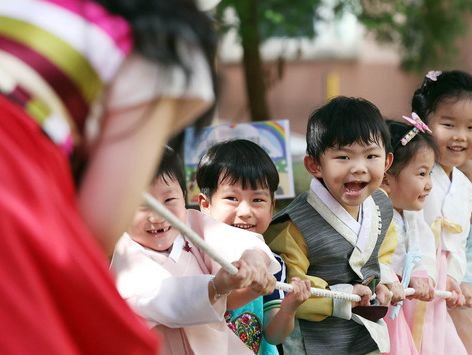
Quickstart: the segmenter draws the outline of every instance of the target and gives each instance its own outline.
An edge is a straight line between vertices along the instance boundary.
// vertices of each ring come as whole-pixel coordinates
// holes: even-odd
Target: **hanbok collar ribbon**
[[[406,135],[402,137],[400,141],[403,146],[405,146],[410,141],[419,133],[433,133],[430,129],[421,119],[415,112],[412,112],[411,117],[406,116],[402,116],[403,118],[404,119],[413,125],[413,127]]]
[[[404,289],[408,288],[413,270],[414,268],[422,259],[420,251],[416,249],[417,250],[412,250],[407,253],[405,259],[405,263],[404,270],[402,276],[402,281],[401,283]],[[394,306],[392,306],[389,317],[393,320],[397,317],[403,304],[403,300]]]
[[[432,223],[431,228],[433,233],[435,237],[436,248],[439,248],[441,232],[443,230],[446,232],[453,234],[457,234],[462,232],[463,230],[462,226],[460,224],[454,223],[449,221],[443,217],[439,217]]]

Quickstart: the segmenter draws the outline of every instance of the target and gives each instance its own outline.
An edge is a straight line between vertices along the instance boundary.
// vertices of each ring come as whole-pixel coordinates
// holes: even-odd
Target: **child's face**
[[[462,99],[460,100],[447,100],[440,103],[435,111],[428,118],[430,128],[439,147],[439,162],[445,171],[450,175],[452,168],[464,164],[468,159],[472,157],[472,99]]]
[[[365,199],[369,196],[380,186],[385,170],[390,166],[392,159],[391,153],[386,156],[385,148],[374,143],[367,145],[355,143],[351,145],[338,148],[329,148],[321,155],[319,163],[316,163],[312,157],[308,156],[305,157],[305,167],[312,175],[323,180],[326,187],[334,198],[357,220],[359,207]]]
[[[135,213],[133,222],[128,231],[131,238],[138,243],[144,246],[157,251],[165,251],[170,249],[180,232],[173,227],[162,217],[150,209],[146,204],[139,207]],[[151,195],[164,205],[175,215],[182,221],[186,222],[186,212],[184,195],[180,186],[176,180],[166,177],[166,182],[161,176],[153,182],[148,191]]]
[[[400,172],[397,176],[387,174],[385,187],[392,201],[394,208],[398,210],[422,210],[426,198],[432,187],[430,174],[435,162],[435,156],[433,150],[427,147],[423,147],[417,151],[415,155],[409,162]]]
[[[210,201],[207,196],[200,194],[199,199],[201,211],[219,221],[235,227],[247,230],[261,234],[265,232],[271,221],[274,204],[269,189],[258,186],[255,191],[250,188],[243,189],[240,180],[235,185],[225,181],[220,181],[216,190],[213,194]]]

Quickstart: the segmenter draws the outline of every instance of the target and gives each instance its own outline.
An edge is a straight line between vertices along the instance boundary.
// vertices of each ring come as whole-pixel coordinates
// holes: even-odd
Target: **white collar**
[[[184,245],[185,242],[183,237],[179,234],[174,241],[173,246],[172,244],[172,249],[169,255],[169,259],[170,257],[174,262],[178,262],[179,259],[182,253]]]
[[[349,214],[344,208],[331,194],[326,188],[317,178],[313,178],[310,185],[311,190],[315,193],[326,206],[345,224],[358,236],[361,226],[361,224]],[[363,210],[363,206],[361,204],[360,208],[359,215],[364,215],[363,211],[361,213],[361,209]]]
[[[161,252],[144,246],[133,240],[128,233],[124,233],[123,237],[135,246],[133,247],[142,250],[146,254],[151,256],[158,254],[167,257],[171,259],[175,262],[179,262],[178,261],[182,253],[185,241],[183,237],[179,234],[174,241],[170,253],[166,251]]]

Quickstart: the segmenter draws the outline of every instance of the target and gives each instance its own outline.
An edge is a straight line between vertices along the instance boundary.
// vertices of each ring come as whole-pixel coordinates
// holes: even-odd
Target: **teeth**
[[[457,151],[462,151],[466,149],[463,147],[449,147],[450,150]]]
[[[242,229],[249,229],[254,227],[254,225],[244,224],[233,224],[234,227]]]
[[[153,234],[163,233],[169,231],[171,227],[169,226],[164,228],[159,229],[155,229],[153,228],[147,231],[150,233]]]

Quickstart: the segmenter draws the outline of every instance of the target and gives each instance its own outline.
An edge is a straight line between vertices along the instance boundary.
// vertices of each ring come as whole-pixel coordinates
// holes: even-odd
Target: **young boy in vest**
[[[326,354],[364,354],[390,351],[388,333],[384,322],[371,314],[367,319],[361,316],[375,310],[364,306],[369,306],[372,292],[376,292],[378,304],[385,305],[390,301],[389,290],[380,283],[379,250],[392,217],[392,206],[387,196],[378,190],[385,172],[394,158],[390,152],[388,129],[378,109],[365,99],[338,97],[312,113],[308,121],[307,134],[307,154],[303,163],[313,178],[308,191],[300,195],[287,207],[275,215],[264,237],[272,250],[282,256],[286,264],[289,277],[309,278],[311,286],[356,294],[362,297],[360,303],[328,298],[312,298],[303,303],[297,310],[298,325],[284,346],[288,353]]]

